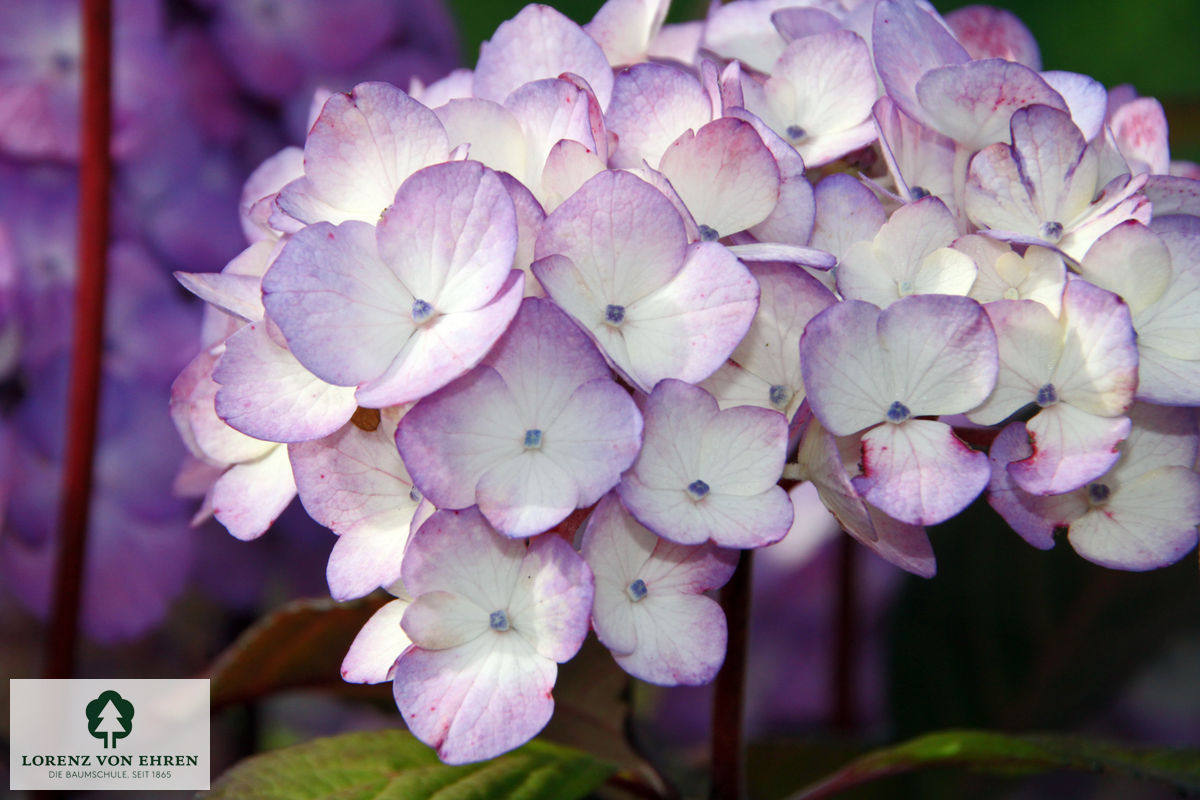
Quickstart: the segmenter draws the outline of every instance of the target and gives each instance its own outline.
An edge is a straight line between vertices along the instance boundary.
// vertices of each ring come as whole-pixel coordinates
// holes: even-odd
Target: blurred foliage
[[[1030,28],[1039,43],[1045,68],[1087,73],[1109,86],[1127,83],[1135,86],[1140,93],[1158,97],[1164,103],[1171,126],[1172,154],[1177,158],[1200,160],[1200,48],[1196,44],[1196,32],[1200,30],[1200,3],[1195,0],[1161,0],[1144,4],[1116,0],[1007,0],[988,4],[1012,10]],[[465,59],[473,64],[481,42],[488,38],[499,23],[512,17],[527,3],[521,0],[449,0],[460,27]],[[602,5],[602,0],[558,0],[548,3],[582,24]],[[675,21],[699,18],[708,6],[703,0],[675,0],[669,19]],[[972,3],[934,0],[934,5],[943,13]]]

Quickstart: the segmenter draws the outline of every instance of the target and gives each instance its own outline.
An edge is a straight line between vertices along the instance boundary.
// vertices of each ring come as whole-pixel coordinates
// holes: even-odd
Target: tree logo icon
[[[132,722],[134,715],[134,708],[132,703],[122,698],[120,694],[112,690],[103,691],[95,700],[87,704],[85,712],[88,722],[88,731],[94,737],[104,740],[105,749],[115,747],[116,740],[128,736],[132,729]]]

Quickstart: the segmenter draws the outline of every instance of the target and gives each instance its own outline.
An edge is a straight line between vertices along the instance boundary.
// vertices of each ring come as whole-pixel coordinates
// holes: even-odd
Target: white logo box
[[[210,687],[208,679],[10,679],[10,790],[207,790],[210,786]]]

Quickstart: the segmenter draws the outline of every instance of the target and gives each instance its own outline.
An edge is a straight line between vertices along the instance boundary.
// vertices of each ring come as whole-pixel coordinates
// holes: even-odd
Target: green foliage
[[[1010,776],[1064,770],[1119,773],[1165,784],[1181,794],[1200,793],[1200,750],[1132,749],[1075,737],[1051,735],[1014,736],[984,731],[943,731],[922,736],[895,746],[875,751],[857,759],[828,778],[794,796],[793,800],[816,800],[837,795],[849,788],[885,777],[935,767],[958,765],[975,770]]]
[[[402,730],[386,730],[348,734],[326,738],[252,757],[233,767],[217,781],[208,797],[212,800],[469,800],[572,800],[583,797],[606,781],[616,768],[572,749],[537,741],[488,762],[452,767],[440,763],[433,751]]]

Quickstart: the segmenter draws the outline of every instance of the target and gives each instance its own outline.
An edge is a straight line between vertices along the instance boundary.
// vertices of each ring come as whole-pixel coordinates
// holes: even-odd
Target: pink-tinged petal
[[[516,216],[512,199],[495,173],[476,162],[453,162],[425,168],[406,180],[377,226],[378,257],[389,267],[415,302],[422,301],[431,306],[435,315],[477,310],[493,299],[510,276],[517,242]]]
[[[495,466],[521,454],[521,411],[501,376],[493,368],[481,366],[459,380],[419,402],[400,422],[396,435],[399,452],[422,493],[439,508],[465,508],[475,503],[475,487],[479,479]]]
[[[647,54],[649,58],[664,61],[676,61],[682,64],[691,64],[695,62],[703,35],[704,23],[698,20],[680,23],[665,24],[651,42]]]
[[[1063,325],[1044,305],[1031,300],[999,300],[984,306],[997,334],[999,366],[995,388],[986,401],[968,413],[969,420],[978,424],[989,425],[997,424],[1028,404],[1036,401],[1043,387],[1053,386],[1054,370],[1062,355],[1063,345]],[[1043,399],[1050,403],[1056,395],[1056,390]]]
[[[1100,237],[1089,250],[1080,265],[1080,274],[1089,282],[1121,297],[1129,307],[1131,314],[1136,318],[1165,294],[1172,277],[1172,266],[1170,253],[1161,238],[1147,227],[1134,221],[1126,221]]]
[[[175,272],[175,277],[183,286],[202,300],[218,309],[248,322],[261,320],[264,313],[262,303],[261,280],[253,276],[219,273],[193,273]],[[262,242],[251,247],[265,246],[270,249],[270,243]]]
[[[658,164],[667,148],[686,130],[697,130],[712,120],[711,103],[699,82],[690,74],[677,66],[657,63],[640,63],[620,72],[615,79],[612,102],[605,118],[609,129],[618,136],[618,144],[612,158],[612,166],[616,168],[637,168],[644,162]]]
[[[293,235],[263,279],[264,304],[273,321],[278,324],[296,358],[321,379],[342,386],[353,386],[378,377],[394,359],[397,348],[409,339],[416,326],[412,317],[413,297],[378,256],[374,226],[354,221],[335,226],[318,222]]]
[[[714,491],[742,495],[751,495],[767,491],[781,478],[787,447],[787,419],[777,411],[749,406],[740,406],[724,410],[705,428],[698,460],[693,466],[697,478],[702,478]]]
[[[1112,472],[1118,482],[1128,482],[1160,467],[1169,466],[1191,467],[1195,465],[1200,446],[1195,409],[1151,405],[1146,403],[1138,403],[1129,411],[1132,427],[1129,437],[1122,447],[1122,458]]]
[[[361,83],[350,92],[331,95],[310,131],[304,148],[305,177],[282,188],[277,203],[278,207],[304,224],[325,221],[339,223],[352,218],[373,223],[392,202],[397,189],[410,174],[429,164],[446,160],[450,152],[445,132],[433,112],[388,83]]]
[[[475,507],[462,511],[438,510],[413,534],[404,560],[402,581],[414,598],[435,591],[457,593],[485,610],[484,625],[488,623],[488,615],[492,610],[507,608],[522,569],[522,561],[527,550],[525,542],[497,535]]]
[[[832,253],[840,259],[854,242],[872,240],[887,220],[887,216],[877,197],[861,182],[846,174],[835,174],[822,179],[814,191],[815,215],[811,244],[815,247]]]
[[[262,535],[297,494],[285,447],[277,447],[260,459],[234,465],[221,476],[213,486],[208,499],[214,517],[236,538],[247,541]]]
[[[902,199],[912,201],[931,194],[942,198],[945,202],[954,202],[957,194],[953,181],[956,146],[952,140],[914,120],[900,110],[890,97],[883,96],[873,106],[873,118],[878,129],[880,147]]]
[[[547,156],[541,178],[541,196],[547,209],[552,210],[577,191],[586,181],[605,170],[605,163],[595,151],[577,141],[563,139],[555,144]]]
[[[397,412],[386,409],[374,420],[376,427],[368,431],[370,416],[365,413],[361,424],[346,425],[326,438],[289,445],[289,455],[301,500],[307,513],[319,523],[340,534],[365,525],[379,529],[399,528],[402,524],[405,532],[418,501],[412,498],[412,481],[397,451],[394,438],[399,416]]]
[[[492,609],[486,609],[460,594],[448,591],[434,590],[420,594],[403,614],[402,627],[415,645],[426,650],[442,650],[458,647],[490,633],[489,616]]]
[[[1040,75],[1052,89],[1059,94],[1066,103],[1073,121],[1088,142],[1100,135],[1104,123],[1108,100],[1108,93],[1102,84],[1090,77],[1082,74],[1062,71],[1046,71]]]
[[[872,31],[872,43],[875,66],[887,93],[900,109],[914,119],[925,123],[926,117],[916,96],[915,88],[920,78],[931,70],[948,65],[962,64],[970,60],[968,53],[933,14],[909,0],[881,0],[875,7]]]
[[[663,24],[669,5],[668,0],[607,0],[584,29],[602,48],[610,64],[615,67],[645,61],[650,44]]]
[[[805,161],[795,149],[754,115],[740,108],[731,108],[726,115],[742,119],[752,125],[776,161],[781,180],[778,201],[765,220],[751,227],[748,231],[760,242],[773,242],[801,246],[809,244],[812,235],[815,211],[813,188],[807,177]]]
[[[1097,417],[1064,402],[1043,409],[1025,425],[1032,445],[1032,453],[1027,459],[1009,464],[1008,471],[1019,487],[1033,494],[1060,494],[1076,489],[1103,474],[1115,464],[1120,455],[1119,444],[1129,435],[1131,424],[1128,417]]]
[[[420,740],[437,749],[440,760],[450,765],[487,760],[525,743],[544,727],[553,713],[552,688],[558,671],[554,662],[537,655],[527,641],[512,631],[497,633],[489,632],[466,645],[436,652],[413,647],[396,664],[393,686],[396,702],[410,731]]]
[[[326,579],[332,598],[342,601],[363,597],[379,588],[390,586],[400,579],[402,560],[409,535],[410,525],[416,506],[413,502],[406,511],[398,510],[389,519],[377,518],[370,524],[359,525],[341,533],[331,552],[326,569]]]
[[[1072,546],[1084,558],[1107,567],[1140,571],[1163,567],[1178,561],[1195,547],[1197,542],[1197,526],[1200,522],[1200,475],[1186,467],[1162,467],[1115,488],[1106,503],[1093,509],[1071,525],[1069,535]]]
[[[358,402],[369,407],[382,407],[414,401],[431,393],[464,374],[479,362],[503,332],[516,313],[524,292],[524,273],[513,269],[494,299],[480,309],[437,316],[416,331],[385,372],[378,378],[360,386],[356,394]]]
[[[575,391],[558,416],[544,431],[544,454],[573,480],[578,490],[578,507],[585,507],[594,503],[618,482],[621,474],[636,460],[642,441],[642,417],[629,393],[606,376],[583,384]]]
[[[783,38],[789,42],[808,36],[840,30],[842,22],[830,12],[818,8],[796,7],[784,7],[771,14],[772,23]]]
[[[515,116],[500,103],[478,98],[454,99],[434,111],[445,128],[449,143],[454,147],[467,142],[470,146],[469,155],[472,160],[478,161],[495,170],[518,176],[526,175],[525,137]]]
[[[862,440],[863,475],[853,479],[853,484],[865,500],[896,519],[915,525],[936,524],[952,517],[972,502],[986,488],[990,472],[986,455],[963,444],[944,423],[918,419],[911,419],[900,424],[884,424],[866,433]]]
[[[771,22],[771,14],[784,3],[779,0],[750,0],[746,2],[715,5],[711,7],[705,21],[701,46],[725,59],[736,59],[758,72],[769,73],[776,60],[782,52],[786,42]]]
[[[886,360],[877,343],[876,333],[880,310],[865,302],[850,300],[832,305],[809,321],[800,342],[800,360],[803,379],[813,412],[834,435],[850,435],[884,419],[892,391],[886,376]]]
[[[283,186],[303,175],[303,151],[296,147],[287,147],[263,161],[250,175],[243,187],[239,204],[239,216],[243,232],[249,242],[274,238],[274,233],[269,227],[269,217],[274,202],[263,202],[275,195]]]
[[[988,489],[988,502],[1025,541],[1038,549],[1047,550],[1054,546],[1054,533],[1059,528],[1065,528],[1089,510],[1084,492],[1070,492],[1065,494],[1042,496],[1030,494],[1019,487],[1009,474],[1008,466],[1011,462],[1024,460],[1032,454],[1024,423],[1015,422],[1003,429],[993,442],[989,455],[991,477]]]
[[[724,661],[727,638],[726,619],[718,602],[702,595],[659,593],[649,590],[646,596],[633,606],[631,616],[638,646],[630,653],[613,653],[617,662],[628,674],[650,683],[667,686],[707,684],[714,678]]]
[[[496,370],[506,383],[518,406],[532,413],[532,421],[547,425],[553,420],[547,415],[559,412],[579,386],[591,380],[609,377],[610,373],[601,356],[587,336],[569,317],[550,301],[541,299],[525,299],[512,323],[484,361]]]
[[[848,437],[838,441],[814,418],[804,432],[797,456],[804,478],[812,482],[822,503],[836,518],[841,527],[862,544],[896,566],[923,577],[932,577],[936,572],[936,561],[924,527],[898,522],[864,501],[854,487],[844,461],[847,456],[857,465],[861,445],[857,438]]]
[[[647,485],[656,488],[681,488],[695,478],[687,477],[700,458],[702,435],[720,418],[716,401],[704,390],[677,380],[665,380],[656,385],[644,405],[643,412],[645,416],[644,443],[635,468]]]
[[[601,47],[578,25],[556,10],[547,6],[532,4],[498,27],[490,40],[482,44],[474,76],[474,95],[501,103],[517,88],[532,81],[547,78],[556,78],[563,73],[574,73],[584,78],[593,89],[602,107],[608,107],[613,85],[612,70]]]
[[[469,98],[473,96],[472,87],[474,79],[473,71],[465,68],[459,68],[451,71],[441,78],[426,86],[415,76],[411,79],[409,94],[424,105],[432,109],[440,108],[452,100]]]
[[[765,98],[778,125],[774,130],[794,145],[809,166],[820,166],[868,144],[875,139],[874,126],[870,124],[871,109],[877,97],[877,83],[868,48],[859,35],[850,31],[839,30],[809,36],[790,42],[764,85]]]
[[[531,540],[508,606],[509,617],[514,630],[532,646],[539,656],[562,663],[572,658],[578,651],[587,635],[589,619],[594,597],[594,580],[588,565],[570,544],[556,534],[547,534]]]
[[[689,547],[658,538],[651,558],[637,574],[643,579],[648,587],[659,592],[701,593],[720,588],[732,577],[740,556],[739,551],[719,547],[710,542],[698,547]],[[631,525],[638,525],[622,508],[621,512]]]
[[[215,396],[216,413],[234,428],[256,438],[281,442],[303,441],[320,438],[335,431],[348,421],[357,406],[352,387],[335,386],[318,378],[303,366],[290,351],[273,341],[264,323],[250,323],[228,339],[224,353],[214,370],[214,380],[221,385]]]
[[[525,170],[517,175],[539,195],[545,163],[555,145],[564,139],[572,140],[596,155],[602,163],[607,157],[608,142],[601,109],[589,86],[575,75],[566,74],[560,79],[544,79],[525,84],[511,94],[504,104],[513,113],[522,130],[525,152]]]
[[[603,499],[589,517],[581,542],[581,554],[594,574],[595,594],[592,615],[593,625],[601,642],[613,652],[630,653],[637,647],[637,637],[633,626],[631,597],[627,590],[630,584],[637,579],[660,539],[638,523],[624,509],[614,493]]]
[[[1016,15],[1009,10],[980,5],[975,5],[954,10],[947,14],[944,19],[956,37],[973,59],[999,58],[1020,63],[1033,70],[1041,70],[1040,53],[1035,39],[1032,34]]]
[[[793,509],[785,491],[777,486],[760,495],[746,496],[719,493],[714,489],[697,503],[684,486],[679,488],[653,488],[644,484],[636,473],[625,476],[618,488],[622,502],[640,523],[664,538],[686,545],[698,545],[710,540],[720,547],[744,549],[764,546],[779,540],[787,533],[793,519]]]
[[[1067,112],[1066,102],[1035,71],[1016,63],[995,58],[939,68],[929,72],[917,82],[915,91],[929,126],[971,150],[978,150],[993,143],[1010,141],[1010,119],[1015,111],[1030,105],[1039,104]]]
[[[544,452],[526,451],[497,465],[480,477],[475,487],[475,497],[483,514],[498,532],[511,537],[529,537],[545,532],[566,518],[581,503],[577,484],[572,475],[564,471]]]
[[[696,132],[686,131],[665,151],[658,168],[670,181],[701,228],[701,238],[710,241],[747,229],[765,220],[778,202],[781,178],[775,160],[751,124],[732,118],[721,118],[702,127]]]
[[[670,202],[650,185],[629,173],[608,171],[595,176],[548,217],[537,242],[535,253],[538,260],[553,254],[568,257],[591,292],[599,295],[601,317],[605,303],[629,304],[656,289],[677,273],[683,261],[686,244],[682,221]],[[562,300],[547,287],[549,294],[562,306]],[[591,320],[581,320],[589,328]],[[535,269],[540,281],[543,276]]]
[[[250,437],[231,427],[217,415],[215,408],[215,396],[220,387],[211,377],[218,358],[203,350],[178,376],[171,388],[170,413],[176,427],[188,448],[193,454],[211,464],[225,465],[257,459],[265,455],[274,447],[273,443]]]
[[[531,265],[534,259],[534,248],[537,237],[546,218],[546,213],[541,205],[525,185],[511,175],[497,173],[513,200],[518,226],[518,241],[513,267],[522,270],[525,274],[525,296],[544,297],[544,292],[532,274]]]
[[[759,289],[752,275],[727,249],[716,243],[701,242],[690,246],[682,268],[665,286],[628,306],[622,328],[629,354],[628,373],[641,388],[651,387],[664,377],[696,383],[709,376],[727,359],[743,338],[757,310]]]
[[[731,356],[731,364],[724,365],[702,384],[725,407],[732,405],[752,405],[781,411],[790,419],[805,397],[798,355],[799,340],[810,319],[835,301],[833,294],[808,273],[786,266],[765,264],[752,266],[751,271],[759,284],[761,293],[758,311],[748,332]]]
[[[376,684],[392,679],[396,659],[410,646],[411,641],[401,626],[401,619],[411,601],[404,599],[396,599],[386,604],[373,614],[354,639],[341,665],[342,678],[345,682]]]
[[[1090,414],[1112,416],[1124,413],[1132,403],[1137,384],[1138,359],[1136,341],[1128,306],[1115,294],[1096,287],[1083,280],[1071,280],[1064,291],[1063,315],[1066,320],[1066,334],[1061,358],[1055,370],[1053,381],[1060,399]]]
[[[830,253],[820,250],[803,246],[773,243],[749,242],[750,243],[730,245],[726,248],[740,260],[748,264],[759,263],[778,263],[798,265],[817,270],[826,270],[836,266],[836,258]]]
[[[837,275],[837,286],[843,297],[867,301],[883,307],[909,294],[967,294],[976,279],[977,269],[969,257],[949,247],[958,233],[953,215],[938,197],[926,197],[898,208],[871,241],[853,244],[842,256]]]
[[[1151,175],[1145,186],[1145,192],[1152,204],[1155,217],[1179,214],[1185,214],[1193,216],[1200,216],[1200,181],[1191,178],[1163,175]]]
[[[1169,151],[1166,116],[1161,104],[1153,98],[1143,96],[1123,105],[1111,116],[1110,125],[1122,155],[1129,161],[1135,172],[1148,171],[1155,174],[1166,174],[1169,167]]]

